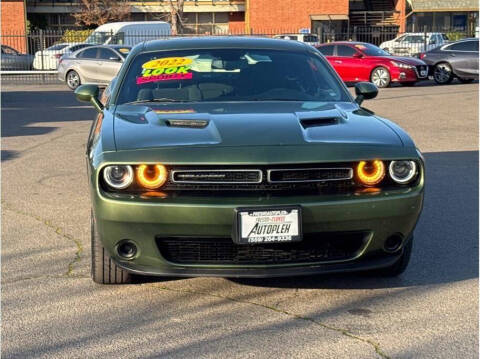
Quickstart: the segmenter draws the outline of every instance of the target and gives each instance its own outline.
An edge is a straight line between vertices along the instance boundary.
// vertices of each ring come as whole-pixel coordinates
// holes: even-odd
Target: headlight
[[[136,167],[136,175],[138,183],[142,186],[148,189],[156,189],[164,185],[167,180],[168,172],[166,168],[160,164],[155,165],[140,165]]]
[[[134,175],[132,167],[128,165],[113,165],[105,167],[103,173],[104,179],[107,184],[111,187],[115,189],[124,189],[131,185],[134,179]]]
[[[381,182],[385,175],[385,166],[383,162],[379,160],[372,161],[360,161],[356,168],[356,177],[363,185],[368,186],[373,186]]]
[[[393,66],[401,68],[408,69],[413,68],[413,66],[399,62],[395,61],[389,61],[391,62]]]
[[[390,163],[389,170],[390,177],[396,182],[400,184],[405,184],[411,181],[414,177],[416,173],[416,163],[413,161],[409,161],[404,160],[400,161],[393,161]]]

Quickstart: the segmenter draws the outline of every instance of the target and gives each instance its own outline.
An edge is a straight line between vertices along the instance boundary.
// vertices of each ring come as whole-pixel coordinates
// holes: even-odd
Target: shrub
[[[466,33],[462,32],[455,31],[451,32],[445,33],[450,41],[456,41],[464,38],[467,37]]]
[[[92,30],[66,30],[63,35],[60,42],[84,42],[89,35],[94,31]]]

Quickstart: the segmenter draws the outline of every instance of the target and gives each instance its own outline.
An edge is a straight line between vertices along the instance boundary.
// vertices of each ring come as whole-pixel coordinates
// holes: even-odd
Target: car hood
[[[115,111],[114,128],[114,136],[117,151],[123,151],[164,147],[195,146],[221,147],[272,146],[305,146],[317,144],[340,144],[402,146],[402,142],[397,134],[387,123],[352,103],[286,102],[263,102],[259,103],[247,102],[195,103],[146,105],[118,105]]]
[[[425,62],[419,59],[411,57],[393,56],[388,56],[387,58],[391,60],[403,63],[414,66],[425,65]]]

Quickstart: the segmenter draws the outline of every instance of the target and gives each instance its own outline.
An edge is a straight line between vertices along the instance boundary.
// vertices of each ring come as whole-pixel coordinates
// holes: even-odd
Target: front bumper
[[[202,276],[257,277],[284,276],[364,270],[389,266],[397,260],[401,253],[401,248],[393,254],[388,254],[383,250],[386,239],[394,234],[399,234],[405,239],[403,245],[413,232],[423,205],[423,179],[417,187],[370,193],[363,193],[339,195],[266,197],[247,195],[240,197],[199,197],[193,196],[154,198],[142,198],[131,196],[114,197],[100,191],[94,193],[93,204],[98,230],[104,246],[119,266],[133,273],[148,275],[169,276]],[[359,253],[350,259],[332,262],[295,263],[263,265],[237,264],[182,264],[170,262],[162,257],[155,238],[159,236],[178,237],[228,237],[232,236],[235,211],[238,207],[301,205],[303,214],[302,223],[304,234],[360,231],[369,232],[369,240]],[[118,242],[127,239],[133,241],[138,247],[137,255],[132,260],[126,260],[119,256],[116,250]]]
[[[416,68],[409,68],[407,69],[395,67],[391,70],[391,81],[400,83],[405,82],[415,82],[427,79],[428,77],[428,71],[427,69],[427,74],[423,76],[421,76]]]

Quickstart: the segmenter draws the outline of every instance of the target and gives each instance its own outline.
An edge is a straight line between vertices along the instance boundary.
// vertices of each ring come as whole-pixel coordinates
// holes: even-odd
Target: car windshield
[[[369,56],[387,56],[391,55],[387,52],[374,45],[366,43],[362,43],[364,44],[356,44],[355,47],[366,55]]]
[[[96,32],[96,31],[86,38],[85,43],[92,44],[104,44],[112,35],[112,33],[102,32]]]
[[[116,103],[119,104],[135,102],[164,101],[204,102],[209,101],[314,101],[319,102],[342,101],[350,101],[351,99],[339,80],[335,76],[319,53],[301,53],[273,50],[249,49],[203,49],[197,50],[162,51],[143,53],[136,56],[125,74]]]
[[[59,45],[54,45],[48,48],[47,49],[47,50],[54,51],[55,51],[63,49],[69,45],[67,44],[57,44]]]

